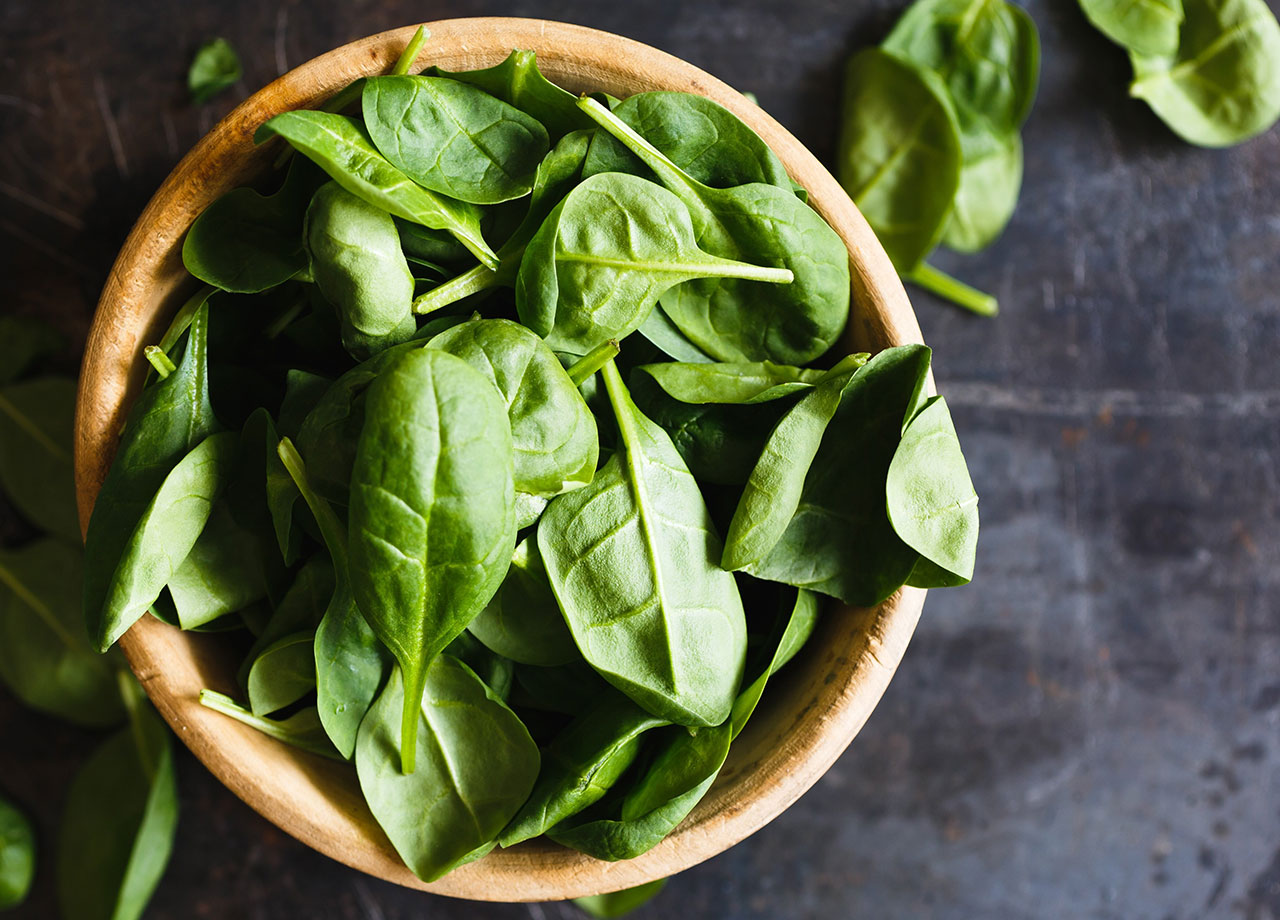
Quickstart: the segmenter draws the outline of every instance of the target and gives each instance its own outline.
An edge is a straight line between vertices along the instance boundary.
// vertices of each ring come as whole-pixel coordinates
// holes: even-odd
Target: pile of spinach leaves
[[[131,411],[88,527],[83,606],[92,645],[105,652],[142,615],[239,641],[245,654],[234,694],[205,690],[203,704],[315,755],[351,762],[369,808],[410,870],[429,881],[490,851],[541,835],[606,861],[634,857],[654,847],[685,818],[711,786],[770,680],[812,634],[823,595],[872,606],[904,586],[959,585],[973,576],[978,504],[944,400],[926,395],[931,351],[916,345],[841,358],[834,349],[850,311],[849,254],[760,138],[723,107],[682,93],[576,97],[545,79],[524,50],[487,71],[409,74],[417,39],[390,75],[365,79],[323,110],[286,112],[260,126],[259,142],[282,138],[294,152],[272,190],[235,189],[194,221],[182,253],[200,287],[145,356],[154,372]]]
[[[142,913],[168,861],[178,816],[170,734],[117,652],[102,656],[90,645],[83,622],[79,582],[85,565],[75,505],[71,451],[76,384],[74,379],[46,371],[63,351],[61,337],[37,321],[10,316],[0,318],[0,493],[28,525],[26,541],[0,549],[0,682],[24,705],[46,716],[107,734],[77,772],[65,799],[53,866],[63,920],[90,920],[101,917],[136,918]],[[0,911],[23,903],[37,872],[37,835],[23,811],[0,792]]]

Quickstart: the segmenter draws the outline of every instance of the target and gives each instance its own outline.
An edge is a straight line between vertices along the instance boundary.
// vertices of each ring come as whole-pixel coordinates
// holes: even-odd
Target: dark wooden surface
[[[1125,56],[1088,27],[1069,0],[1027,0],[1045,43],[1041,94],[1026,132],[1027,176],[1022,202],[1006,236],[980,257],[939,256],[940,265],[1000,295],[1002,316],[981,321],[913,293],[982,499],[983,533],[975,585],[932,595],[904,665],[866,729],[824,780],[786,814],[743,844],[677,879],[641,917],[737,918],[1280,918],[1280,132],[1223,153],[1186,147],[1126,93]],[[833,153],[841,62],[851,50],[882,38],[906,0],[596,3],[591,0],[313,3],[7,0],[0,7],[0,310],[48,316],[78,340],[116,250],[145,201],[180,155],[247,91],[334,45],[392,26],[451,15],[502,14],[557,18],[616,31],[671,51],[751,92],[823,158]],[[577,916],[566,905],[480,906],[419,895],[358,875],[302,847],[243,807],[184,751],[179,760],[182,812],[176,851],[148,918],[549,918]],[[0,787],[38,817],[42,864],[34,897],[15,917],[53,918],[52,843],[68,778],[95,738],[24,712],[0,689]],[[246,61],[244,82],[203,109],[188,104],[182,81],[192,49],[214,35],[227,36]],[[0,539],[21,540],[24,527],[0,505]]]

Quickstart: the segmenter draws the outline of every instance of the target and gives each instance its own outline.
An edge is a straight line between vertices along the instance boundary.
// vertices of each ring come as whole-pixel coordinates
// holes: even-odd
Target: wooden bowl
[[[818,780],[852,740],[880,699],[914,630],[926,592],[907,588],[871,611],[832,606],[800,658],[771,683],[760,710],[735,744],[719,779],[685,822],[660,845],[637,859],[609,864],[540,840],[495,852],[428,885],[409,873],[368,811],[350,767],[298,751],[197,704],[203,686],[234,693],[235,660],[215,637],[182,632],[146,616],[120,641],[132,667],[161,714],[201,761],[244,802],[297,839],[347,865],[392,882],[454,897],[500,901],[555,900],[617,890],[676,873],[718,854],[768,823]],[[107,280],[89,337],[79,389],[75,459],[80,516],[85,525],[115,449],[121,424],[142,383],[142,346],[157,339],[191,283],[181,262],[181,241],[194,218],[222,193],[260,177],[279,148],[254,148],[252,133],[266,119],[285,110],[314,107],[356,78],[388,71],[415,29],[409,26],[359,40],[309,61],[257,92],[218,124],[175,168],[138,219]],[[533,49],[544,74],[573,91],[603,90],[620,97],[647,90],[676,90],[704,94],[734,112],[768,142],[850,250],[854,298],[846,344],[851,351],[922,341],[911,307],[892,265],[854,204],[818,160],[765,112],[732,88],[689,64],[648,46],[612,34],[546,20],[476,17],[428,23],[431,35],[420,59],[455,71],[492,66],[514,49]]]

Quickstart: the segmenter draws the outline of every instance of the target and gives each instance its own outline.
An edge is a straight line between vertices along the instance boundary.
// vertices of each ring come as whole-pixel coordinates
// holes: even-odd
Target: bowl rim
[[[436,882],[422,883],[405,868],[359,801],[335,795],[326,766],[293,749],[263,753],[250,738],[265,737],[199,705],[171,672],[176,655],[190,655],[186,634],[145,616],[120,640],[131,666],[166,722],[215,776],[262,816],[304,843],[353,868],[396,883],[454,897],[503,901],[556,900],[623,889],[677,873],[722,852],[770,822],[817,782],[856,736],[887,687],[916,626],[926,591],[905,587],[875,609],[840,608],[826,615],[844,624],[829,631],[848,643],[835,649],[830,672],[783,742],[742,764],[732,753],[721,776],[693,813],[656,848],[634,859],[610,864],[549,844],[522,844],[461,867]],[[167,302],[184,280],[178,243],[197,213],[222,191],[218,157],[252,157],[251,137],[258,124],[279,111],[314,106],[356,77],[386,72],[416,28],[414,24],[367,36],[310,59],[254,93],[224,118],[187,153],[157,190],[121,248],[96,307],[82,366],[76,409],[75,473],[82,529],[111,461],[125,413],[141,386],[141,345],[154,339]],[[728,85],[667,52],[612,33],[550,20],[476,16],[423,23],[432,34],[419,59],[443,60],[454,70],[493,65],[514,48],[534,49],[544,74],[570,86],[608,74],[614,89],[682,89],[702,94],[726,107],[760,134],[810,195],[810,203],[839,233],[850,250],[853,303],[843,346],[851,349],[923,342],[901,281],[861,213],[819,161],[773,118]]]

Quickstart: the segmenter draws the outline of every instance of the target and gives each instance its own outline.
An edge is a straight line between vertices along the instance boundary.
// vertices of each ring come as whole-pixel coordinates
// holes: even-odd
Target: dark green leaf
[[[682,402],[696,404],[712,403],[751,404],[772,401],[793,393],[809,390],[825,376],[825,371],[764,362],[748,363],[670,363],[642,365],[636,369],[647,373],[672,397]]]
[[[247,689],[251,712],[256,716],[267,716],[295,703],[316,688],[316,666],[314,650],[314,631],[307,630],[281,638],[258,654],[248,673]]]
[[[280,571],[280,564],[268,535],[245,529],[235,520],[224,501],[216,504],[194,544],[168,580],[168,589],[180,624],[183,629],[202,627],[225,615],[237,612],[266,597],[270,580]]]
[[[10,315],[0,316],[0,386],[21,378],[27,370],[45,358],[55,354],[63,347],[63,341],[58,332],[46,323],[29,317]]]
[[[36,859],[35,835],[29,820],[11,803],[0,797],[0,911],[11,909],[19,905],[26,899],[35,873]]]
[[[215,38],[205,43],[198,48],[188,71],[187,80],[188,89],[195,104],[203,104],[213,96],[235,84],[243,74],[239,56],[224,38]]]
[[[501,586],[487,606],[468,625],[469,632],[491,650],[518,663],[546,667],[566,664],[580,657],[553,593],[535,539],[527,537],[517,544],[511,565]]]
[[[513,50],[506,60],[498,65],[486,69],[462,72],[453,72],[437,69],[439,75],[477,86],[499,99],[534,117],[544,125],[553,141],[577,129],[593,127],[591,123],[576,106],[576,96],[548,81],[537,68],[534,51]]]
[[[62,378],[41,378],[0,387],[0,490],[26,518],[41,529],[74,542],[79,542],[81,534],[75,500],[71,453],[76,387],[74,380]]]
[[[600,920],[610,920],[621,917],[647,903],[662,892],[667,881],[664,877],[635,887],[613,892],[572,899],[574,904],[589,915]]]

